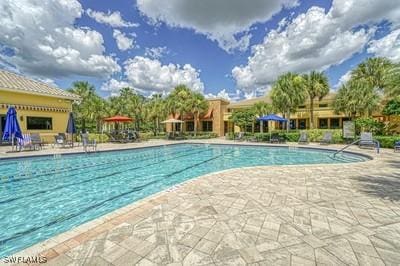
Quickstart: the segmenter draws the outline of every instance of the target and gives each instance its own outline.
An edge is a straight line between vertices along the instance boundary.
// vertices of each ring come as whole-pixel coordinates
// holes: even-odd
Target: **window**
[[[321,118],[323,119],[319,119],[319,128],[322,129],[327,129],[328,127],[328,119],[326,118]]]
[[[175,131],[181,131],[181,123],[176,123],[174,124],[175,128]]]
[[[306,106],[305,105],[302,105],[298,106],[298,109],[305,109]]]
[[[296,129],[296,120],[290,120],[290,129]]]
[[[193,121],[190,121],[186,122],[186,131],[194,131],[194,122]]]
[[[210,132],[213,131],[213,125],[212,121],[202,121],[202,131],[206,132]]]
[[[300,119],[298,120],[299,128],[300,129],[306,129],[306,119]]]
[[[48,117],[29,117],[28,115],[27,120],[27,129],[30,130],[52,130],[52,118]]]
[[[325,108],[328,107],[328,104],[319,104],[320,109],[321,108]]]
[[[330,124],[332,129],[335,129],[340,128],[340,119],[338,118],[331,118],[331,122]]]

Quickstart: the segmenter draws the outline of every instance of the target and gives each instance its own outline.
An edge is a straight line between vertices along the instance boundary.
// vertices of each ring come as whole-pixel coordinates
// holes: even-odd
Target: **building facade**
[[[350,120],[351,118],[342,113],[338,114],[334,112],[334,103],[336,95],[335,93],[330,93],[321,99],[314,99],[314,117],[313,122],[314,128],[321,129],[342,129],[344,121]],[[310,107],[310,102],[308,98],[301,106],[300,104],[295,112],[290,114],[290,129],[295,130],[309,129],[311,124]],[[225,118],[228,119],[232,112],[235,110],[250,108],[257,102],[262,102],[272,104],[272,100],[267,96],[263,96],[252,99],[235,102],[228,105],[228,111]],[[376,119],[382,121],[386,121],[388,118],[378,112],[371,114]],[[260,132],[259,127],[259,123],[257,123],[255,127],[255,132]],[[279,123],[272,123],[273,129],[279,127]],[[241,129],[234,127],[234,131],[237,132]]]
[[[45,83],[27,78],[11,72],[0,70],[0,134],[2,137],[5,124],[7,109],[12,105],[16,108],[18,120],[23,133],[40,133],[43,138],[50,141],[56,133],[66,132],[66,130],[69,112],[72,112],[72,103],[79,100],[78,96],[65,91],[61,89],[50,86]]]
[[[255,103],[262,102],[272,104],[272,100],[267,96],[264,96],[255,98],[231,103],[224,99],[208,99],[209,103],[209,110],[200,116],[198,123],[198,131],[203,132],[213,132],[219,136],[224,136],[230,132],[239,132],[240,128],[232,123],[229,118],[235,110],[239,110],[251,108]],[[344,114],[338,114],[334,112],[334,107],[335,93],[330,93],[321,99],[314,100],[314,128],[321,129],[342,129],[344,121],[350,120],[350,118]],[[311,125],[310,108],[310,103],[308,99],[301,105],[299,105],[296,111],[290,115],[290,129],[297,130],[309,129]],[[178,115],[174,118],[183,120],[183,131],[190,132],[194,130],[193,117],[188,114],[181,119]],[[269,127],[275,129],[284,128],[283,124],[271,122],[263,125],[263,132],[267,132]],[[260,123],[256,122],[254,126],[250,126],[245,130],[249,132],[253,131],[255,132],[261,132]],[[378,112],[373,114],[374,118],[381,121],[385,121],[389,119]],[[179,130],[181,125],[176,125],[175,130]],[[171,131],[173,127],[169,126],[166,131]]]

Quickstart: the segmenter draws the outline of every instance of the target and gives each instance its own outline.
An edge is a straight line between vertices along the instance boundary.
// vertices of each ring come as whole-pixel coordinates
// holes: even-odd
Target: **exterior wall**
[[[9,104],[15,106],[16,108],[19,123],[23,133],[40,133],[43,138],[48,141],[52,141],[53,137],[56,133],[65,132],[67,124],[69,112],[72,110],[72,101],[67,99],[37,95],[25,93],[20,93],[0,90],[0,116],[6,116]],[[52,130],[27,130],[27,116],[46,117],[52,117]]]
[[[335,114],[333,107],[335,96],[334,94],[329,94],[320,101],[317,98],[314,102],[314,128],[320,128],[320,119],[327,119],[328,129],[333,128],[332,119],[339,119],[339,127],[337,128],[342,128],[343,120],[349,118],[344,114]],[[295,113],[290,114],[290,119],[295,121],[296,125],[296,129],[299,129],[299,121],[304,119],[306,123],[306,129],[310,129],[310,104],[308,100],[306,100],[305,104],[300,106]],[[250,108],[254,103],[262,101],[262,102],[271,103],[271,101],[268,97],[264,96],[259,98],[259,100],[254,99],[250,100],[245,100],[242,105],[241,102],[235,103],[227,107],[230,112],[226,112],[224,116],[224,120],[228,121],[231,114],[234,110]],[[374,113],[373,116],[382,120],[386,120],[386,118],[379,113]],[[277,123],[270,123],[271,129],[274,129],[278,127]],[[239,127],[234,126],[234,132],[238,132],[240,131]],[[328,105],[325,107],[320,107],[320,105]],[[278,113],[276,114],[281,116],[283,115]]]
[[[198,132],[202,132],[202,122],[205,121],[212,121],[213,127],[213,128],[212,132],[216,134],[218,135],[216,136],[224,136],[225,132],[225,128],[224,123],[225,119],[225,115],[227,111],[227,107],[229,104],[229,102],[225,100],[219,99],[208,99],[209,105],[209,110],[204,113],[209,113],[211,109],[212,111],[212,117],[210,118],[204,119],[206,118],[200,118],[197,126]],[[183,123],[183,131],[187,131],[187,123],[189,122],[193,122],[193,119],[184,119],[185,123]],[[172,129],[172,125],[170,124],[166,124],[166,131],[171,133]],[[180,119],[179,117],[176,119]]]
[[[218,99],[211,99],[213,100],[209,100],[209,109],[213,109],[213,115],[212,119],[213,123],[213,133],[217,134],[219,136],[224,136],[225,132],[224,131],[224,114],[226,111],[229,103],[225,101]]]

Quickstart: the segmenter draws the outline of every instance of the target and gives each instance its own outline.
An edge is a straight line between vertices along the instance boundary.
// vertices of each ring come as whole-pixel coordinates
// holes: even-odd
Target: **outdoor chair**
[[[400,140],[398,141],[396,141],[394,145],[394,152],[400,151]]]
[[[70,142],[68,141],[66,136],[65,133],[58,133],[58,135],[54,136],[55,139],[54,146],[61,146],[59,147],[66,148],[64,147],[68,146],[72,147],[72,142]]]
[[[118,134],[118,133],[113,132],[111,133],[105,133],[109,138],[109,142],[116,143],[126,143],[128,142],[127,138],[125,138],[122,134]]]
[[[322,139],[321,138],[320,145],[328,145],[332,143],[332,139],[333,137],[332,132],[325,132]]]
[[[365,148],[374,149],[376,145],[376,144],[373,139],[372,133],[370,132],[362,132],[360,137],[360,141],[358,143],[359,148]]]
[[[308,144],[309,142],[307,132],[301,132],[300,135],[298,142],[298,144]]]
[[[244,141],[245,134],[243,133],[245,132],[239,132],[235,138],[233,139],[236,141]]]
[[[98,150],[97,149],[97,145],[96,140],[91,140],[89,139],[89,135],[87,133],[83,133],[82,135],[81,133],[81,139],[83,148],[86,153],[88,150],[88,148],[90,148],[94,151]]]
[[[18,139],[18,147],[19,151],[25,150],[27,146],[28,147],[30,148],[28,149],[32,149],[32,143],[30,134],[22,134],[23,138],[22,139]]]
[[[176,133],[174,137],[175,140],[184,140],[185,138],[185,137],[182,132],[180,132],[180,131]]]
[[[280,143],[279,135],[275,133],[273,134],[271,134],[270,141],[270,143]]]
[[[31,133],[30,135],[31,139],[31,143],[34,149],[36,150],[36,146],[38,149],[42,149],[44,144],[44,142],[41,138],[39,133]]]

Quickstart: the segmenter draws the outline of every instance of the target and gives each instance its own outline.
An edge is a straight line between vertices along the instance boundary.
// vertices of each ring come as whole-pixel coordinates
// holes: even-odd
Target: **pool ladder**
[[[353,145],[359,142],[360,141],[362,140],[360,139],[358,139],[352,142],[353,143],[348,144],[339,150],[338,149],[335,153],[331,156],[336,157],[337,154],[344,151],[346,149],[352,145]],[[379,141],[373,140],[371,141],[375,143],[375,148],[377,152],[378,155],[380,151],[380,145]]]

